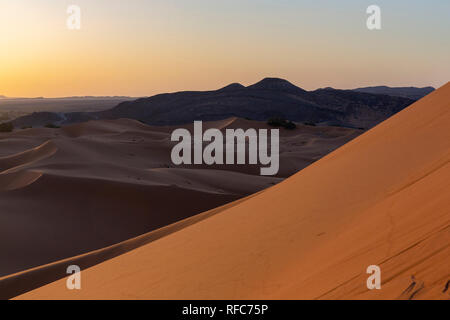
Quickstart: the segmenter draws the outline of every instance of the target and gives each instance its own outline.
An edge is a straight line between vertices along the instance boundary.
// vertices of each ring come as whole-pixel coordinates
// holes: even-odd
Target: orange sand
[[[218,212],[181,230],[167,235],[129,252],[82,271],[82,290],[68,291],[63,279],[22,295],[19,299],[354,299],[429,299],[450,299],[450,292],[443,293],[445,285],[450,278],[450,87],[450,83],[278,185]],[[382,289],[370,291],[366,288],[366,267],[373,264],[380,265],[382,273]],[[411,283],[412,274],[418,283],[409,291],[405,291]]]

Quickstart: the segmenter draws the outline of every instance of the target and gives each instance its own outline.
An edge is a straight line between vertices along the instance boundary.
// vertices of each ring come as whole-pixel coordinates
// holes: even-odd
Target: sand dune
[[[281,136],[285,149],[281,151],[281,163],[283,170],[278,177],[263,177],[259,175],[259,166],[185,166],[175,167],[170,161],[170,152],[174,143],[170,141],[170,134],[175,127],[151,127],[134,120],[122,119],[111,121],[93,121],[64,127],[60,129],[33,128],[0,135],[0,278],[0,298],[8,298],[61,278],[64,274],[51,272],[45,277],[31,273],[34,279],[26,280],[29,274],[16,275],[26,270],[35,269],[55,262],[117,245],[122,248],[123,242],[198,214],[234,201],[274,185],[284,177],[295,172],[360,134],[360,130],[331,127],[317,127],[301,126],[295,131],[283,130]],[[233,118],[205,124],[204,127],[231,128],[267,128],[264,123]],[[86,259],[85,268],[126,250],[113,250],[115,254],[96,254],[103,259]],[[5,278],[14,274],[21,284],[6,287]],[[194,129],[190,123],[186,128]]]
[[[57,281],[19,297],[23,299],[224,299],[243,299],[278,298],[341,299],[358,298],[381,299],[450,299],[450,292],[444,288],[450,277],[450,184],[450,82],[443,87],[285,181],[265,191],[196,223],[122,255],[82,271],[82,290],[68,291],[64,279]],[[382,289],[369,291],[366,286],[366,267],[373,264],[382,267]]]
[[[156,230],[128,240],[106,247],[83,254],[34,268],[4,277],[0,278],[0,299],[8,299],[44,285],[58,279],[65,277],[66,275],[67,266],[75,264],[84,269],[139,247],[185,228],[186,227],[203,220],[209,217],[235,205],[253,196],[250,196],[208,211],[182,220]]]
[[[25,172],[21,170],[20,172],[8,173],[0,173],[0,191],[10,191],[18,189],[27,187],[33,183],[43,175],[38,172],[29,171]]]
[[[168,168],[170,163],[170,150],[169,131],[161,135],[150,128],[135,121],[122,120],[118,121],[86,123],[56,130],[46,129],[32,129],[27,132],[18,132],[8,136],[7,141],[11,139],[33,140],[37,146],[0,158],[0,184],[1,232],[2,236],[0,274],[2,276],[108,246],[137,236],[250,194],[277,183],[281,179],[256,176],[248,179],[246,174],[213,170],[206,172],[197,169]],[[179,203],[185,204],[183,210],[179,210]],[[240,184],[233,183],[242,180]]]
[[[22,166],[31,164],[52,156],[57,150],[56,146],[49,140],[41,145],[32,149],[10,156],[0,158],[0,173],[5,174],[10,172],[19,170]]]

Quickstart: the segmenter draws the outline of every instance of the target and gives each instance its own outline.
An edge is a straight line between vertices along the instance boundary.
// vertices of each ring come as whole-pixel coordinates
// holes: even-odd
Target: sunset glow
[[[308,90],[326,86],[345,88],[374,85],[407,86],[441,86],[447,81],[450,73],[450,41],[446,34],[450,28],[449,12],[450,2],[446,1],[400,1],[377,1],[383,11],[383,30],[370,31],[365,28],[367,1],[348,1],[343,4],[334,1],[252,0],[213,1],[199,0],[189,1],[97,0],[56,1],[50,0],[0,0],[0,94],[12,97],[95,95],[117,95],[146,96],[162,92],[215,89],[233,82],[249,85],[267,76],[283,77]],[[82,9],[82,28],[78,31],[67,30],[67,6],[74,3]]]

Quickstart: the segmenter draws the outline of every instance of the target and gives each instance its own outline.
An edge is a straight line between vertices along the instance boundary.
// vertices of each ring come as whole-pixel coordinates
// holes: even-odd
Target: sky
[[[307,90],[323,87],[348,88],[376,85],[403,86],[441,86],[450,80],[450,1],[444,0],[248,0],[0,0],[0,95],[13,97],[109,95],[147,96],[159,93],[186,90],[213,90],[234,82],[250,85],[266,77],[281,77]],[[367,30],[367,6],[377,4],[381,10],[381,30]],[[81,10],[81,30],[71,30],[66,26],[68,5],[78,5]]]

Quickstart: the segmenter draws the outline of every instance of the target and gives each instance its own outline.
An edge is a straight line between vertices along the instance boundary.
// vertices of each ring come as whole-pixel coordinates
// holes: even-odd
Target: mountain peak
[[[298,87],[286,80],[279,78],[264,78],[264,79],[248,87],[249,88],[257,89],[272,90],[284,90],[282,91],[291,90],[300,91],[304,92],[306,91]]]

